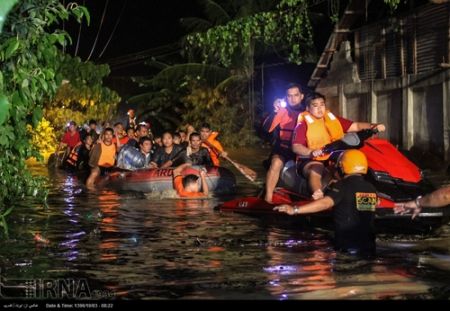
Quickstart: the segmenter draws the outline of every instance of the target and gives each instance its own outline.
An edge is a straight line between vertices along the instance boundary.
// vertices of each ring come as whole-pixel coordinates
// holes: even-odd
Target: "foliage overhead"
[[[258,41],[269,46],[280,46],[288,48],[288,60],[293,63],[300,64],[304,61],[305,57],[310,54],[310,50],[312,46],[312,29],[309,17],[307,0],[282,0],[273,11],[260,12],[250,15],[228,21],[226,24],[216,26],[209,29],[205,32],[198,32],[187,36],[185,48],[192,54],[199,49],[204,62],[209,62],[215,60],[219,61],[223,66],[228,67],[232,66],[234,60],[246,53],[253,43]]]
[[[108,64],[97,65],[91,62],[82,62],[80,58],[67,55],[61,55],[56,75],[58,80],[63,81],[57,90],[56,95],[44,104],[44,116],[52,123],[55,128],[60,129],[69,121],[72,120],[80,124],[90,119],[103,120],[109,120],[115,111],[120,98],[117,93],[103,86],[103,78],[107,76],[110,72]]]
[[[72,3],[65,8],[58,0],[21,0],[10,12],[6,19],[0,38],[0,123],[1,127],[0,136],[0,214],[2,214],[7,204],[27,195],[46,195],[43,191],[41,180],[31,177],[24,160],[32,156],[39,157],[37,151],[30,143],[31,136],[27,130],[27,124],[36,127],[42,119],[44,101],[54,95],[60,83],[56,76],[56,67],[58,63],[58,48],[64,45],[69,37],[65,32],[58,30],[52,30],[58,22],[73,16],[80,22],[83,17],[89,18],[86,8]]]

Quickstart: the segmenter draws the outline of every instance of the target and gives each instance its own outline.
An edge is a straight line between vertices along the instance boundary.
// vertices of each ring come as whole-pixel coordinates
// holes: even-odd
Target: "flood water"
[[[374,260],[360,260],[337,253],[332,248],[328,232],[321,229],[306,229],[238,214],[221,213],[214,210],[214,206],[228,198],[216,198],[203,201],[150,197],[137,193],[118,193],[109,190],[89,191],[73,177],[61,172],[49,173],[45,166],[34,166],[33,171],[37,174],[48,176],[51,180],[48,207],[32,201],[20,202],[8,219],[9,239],[0,240],[0,262],[3,297],[32,298],[64,298],[65,293],[70,298],[81,298],[58,290],[58,284],[67,284],[67,280],[75,281],[75,295],[85,294],[88,298],[115,299],[300,299],[448,299],[450,295],[450,226],[445,226],[432,235],[380,235],[377,242],[378,254]],[[231,156],[253,168],[265,158],[267,150],[233,152]],[[256,194],[259,188],[249,183],[236,172],[239,186],[236,196]],[[44,290],[31,286],[27,292],[20,285],[25,281],[41,282],[52,290]],[[449,183],[445,177],[434,176],[439,183]]]

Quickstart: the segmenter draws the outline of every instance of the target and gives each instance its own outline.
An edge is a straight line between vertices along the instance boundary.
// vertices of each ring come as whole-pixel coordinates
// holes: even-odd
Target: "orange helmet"
[[[344,174],[366,174],[368,169],[368,162],[366,157],[364,153],[358,150],[354,149],[350,149],[345,151],[341,156],[339,161],[339,165],[342,170]]]

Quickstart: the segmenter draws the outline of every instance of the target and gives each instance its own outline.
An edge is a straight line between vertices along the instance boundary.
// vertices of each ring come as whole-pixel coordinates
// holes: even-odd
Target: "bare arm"
[[[439,189],[433,192],[415,200],[410,201],[396,204],[394,209],[395,213],[405,214],[411,212],[413,220],[421,211],[423,207],[442,207],[450,204],[450,185]]]
[[[371,129],[376,127],[377,128],[379,132],[381,132],[385,131],[385,125],[383,124],[376,124],[365,122],[353,122],[351,126],[349,128],[347,132],[357,132],[366,129]]]
[[[319,150],[313,150],[301,144],[293,144],[292,149],[294,153],[302,157],[316,157],[321,155],[322,154],[322,150],[318,149]]]
[[[289,214],[289,215],[304,214],[316,213],[330,209],[334,206],[334,202],[332,198],[326,195],[324,198],[317,200],[302,206],[294,206],[286,204],[281,205],[274,208],[275,211],[283,212]]]
[[[178,174],[179,176],[183,170],[188,167],[192,165],[189,163],[185,163],[177,167],[173,170],[173,175],[175,178]]]
[[[442,207],[447,205],[450,204],[450,186],[448,186],[439,189],[421,198],[419,203],[421,206],[430,207]]]
[[[209,192],[208,186],[206,178],[206,172],[203,170],[201,170],[200,173],[201,180],[203,191],[202,191],[205,196],[207,196]]]

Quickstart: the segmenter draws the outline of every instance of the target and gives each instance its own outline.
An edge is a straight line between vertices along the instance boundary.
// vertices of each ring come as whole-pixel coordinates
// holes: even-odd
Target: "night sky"
[[[85,4],[91,15],[91,25],[82,24],[79,47],[77,55],[84,60],[90,55],[97,35],[98,39],[90,60],[100,63],[109,61],[117,57],[146,50],[168,44],[177,41],[185,32],[179,22],[180,18],[188,16],[198,16],[202,13],[195,0],[167,0],[161,1],[139,0],[85,0]],[[66,27],[74,43],[66,50],[74,56],[78,38],[79,26],[72,21]],[[111,36],[110,42],[104,53],[100,55]],[[106,10],[102,24],[102,16],[106,5]],[[83,0],[77,0],[78,3],[83,4]],[[112,33],[117,22],[117,29]],[[103,28],[99,31],[100,24]]]
[[[106,85],[116,90],[124,99],[141,91],[132,83],[130,77],[148,75],[150,69],[141,61],[132,62],[129,56],[150,49],[177,42],[187,31],[180,25],[180,18],[193,16],[202,17],[202,8],[196,0],[86,0],[84,4],[88,9],[91,15],[91,23],[88,27],[85,22],[81,27],[81,35],[78,37],[79,25],[73,21],[65,23],[64,27],[72,37],[73,43],[66,51],[75,56],[77,42],[79,37],[79,47],[76,55],[85,60],[91,55],[89,59],[97,63],[109,63],[112,71],[110,77],[105,81]],[[273,97],[283,95],[285,85],[290,82],[299,82],[306,85],[315,64],[305,64],[301,66],[286,64],[266,67],[264,74],[264,101],[272,101]],[[282,63],[286,61],[281,59],[266,59],[264,64]],[[261,83],[261,74],[256,72],[257,88]],[[127,62],[117,65],[117,59],[127,57]],[[106,10],[101,30],[99,30],[106,5]],[[101,53],[111,36],[110,42],[102,55]],[[112,35],[113,29],[118,21],[117,28]],[[98,39],[94,49],[94,43],[98,34]],[[78,3],[83,4],[83,0],[77,0]],[[70,0],[60,0],[66,3]]]

